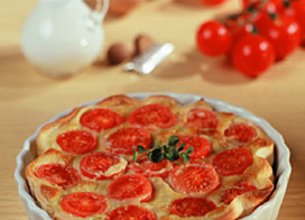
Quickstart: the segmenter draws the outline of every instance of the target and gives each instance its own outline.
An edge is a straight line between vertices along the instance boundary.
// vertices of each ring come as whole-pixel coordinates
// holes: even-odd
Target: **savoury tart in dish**
[[[267,200],[274,188],[272,167],[274,151],[274,143],[257,125],[230,112],[218,112],[202,99],[188,104],[181,104],[170,96],[154,95],[141,100],[122,95],[116,95],[89,106],[77,108],[65,116],[43,127],[36,138],[38,156],[26,168],[26,177],[32,194],[43,209],[47,211],[52,218],[60,220],[73,219],[127,219],[150,220],[159,219],[163,220],[186,219],[237,219],[250,214],[254,209]]]

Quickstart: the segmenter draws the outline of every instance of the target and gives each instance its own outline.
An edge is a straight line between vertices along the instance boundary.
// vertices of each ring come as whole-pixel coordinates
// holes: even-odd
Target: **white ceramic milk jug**
[[[104,0],[102,11],[91,10],[82,0],[39,0],[38,4],[25,24],[22,33],[22,49],[26,57],[33,65],[46,74],[53,76],[67,76],[77,72],[93,62],[97,57],[101,51],[104,39],[104,32],[101,24],[109,7],[109,0]]]

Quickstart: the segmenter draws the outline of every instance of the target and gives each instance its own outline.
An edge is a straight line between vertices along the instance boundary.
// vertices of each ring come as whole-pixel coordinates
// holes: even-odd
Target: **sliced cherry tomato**
[[[128,162],[123,159],[121,159],[117,156],[102,152],[97,152],[86,156],[81,159],[80,164],[80,169],[82,174],[87,177],[98,180],[111,179],[123,173],[126,168]],[[115,168],[115,169],[110,170],[112,169],[110,168]]]
[[[260,34],[263,36],[272,44],[275,51],[276,60],[281,60],[283,59],[292,52],[299,46],[301,37],[301,30],[300,26],[296,20],[292,18],[285,16],[280,16],[276,20],[271,19],[269,15],[265,13],[256,21],[256,25],[258,29]]]
[[[89,110],[82,115],[80,119],[80,121],[81,125],[88,128],[98,132],[105,129],[109,129],[119,125],[124,122],[124,117],[113,111],[109,109],[91,109],[93,110]]]
[[[210,201],[203,198],[185,197],[187,198],[178,199],[173,201],[170,207],[170,213],[176,215],[180,217],[198,217],[203,216],[207,213],[215,209],[216,207],[214,203]]]
[[[256,129],[251,126],[244,123],[235,123],[231,125],[230,126],[230,127],[226,129],[224,133],[226,137],[230,137],[229,138],[237,141],[243,143],[248,143],[254,139],[257,135]]]
[[[199,27],[199,28],[197,32],[196,39],[198,49],[204,54],[212,56],[217,56],[226,54],[229,50],[231,45],[231,34],[223,24],[217,21],[209,21],[204,23]]]
[[[41,191],[41,193],[45,198],[50,199],[56,195],[59,191],[59,189],[45,185],[41,185],[40,189]]]
[[[107,215],[106,220],[155,220],[157,219],[155,214],[147,209],[145,208],[133,205],[128,205],[130,206],[122,206],[113,210]]]
[[[57,143],[61,148],[63,151],[74,154],[84,154],[94,150],[97,148],[97,140],[95,136],[94,136],[90,133],[86,131],[80,130],[74,130],[72,131],[68,131],[59,135],[57,138]]]
[[[259,35],[247,34],[238,41],[233,48],[231,55],[231,59],[235,68],[240,71],[244,74],[251,77],[257,77],[269,68],[273,64],[275,57],[274,49],[270,43],[266,39]]]
[[[253,163],[253,157],[251,153],[247,148],[243,147],[239,148],[236,148],[224,151],[218,154],[214,157],[212,162],[218,173],[219,173],[224,176],[236,175],[241,174]]]
[[[245,184],[239,184],[231,188],[224,191],[222,197],[222,201],[226,204],[230,204],[233,200],[236,197],[247,192],[256,190],[256,187],[251,185]]]
[[[35,175],[39,178],[44,179],[53,184],[57,185],[61,187],[65,187],[76,184],[80,179],[80,177],[75,169],[70,166],[69,166],[62,164],[45,164],[38,167],[38,168],[35,173]]]
[[[170,178],[170,182],[173,188],[177,191],[182,193],[195,194],[206,194],[218,187],[220,183],[218,174],[217,173],[213,166],[208,164],[202,163],[200,164],[191,164],[185,165],[178,167],[171,173]]]
[[[201,2],[205,5],[213,6],[216,5],[220,4],[226,1],[227,0],[201,0]]]
[[[150,200],[152,198],[153,190],[153,186],[151,182],[150,182],[148,178],[140,174],[129,174],[119,177],[111,182],[108,188],[108,195],[110,198],[122,201],[130,199],[138,199],[142,202],[146,202]]]
[[[163,160],[157,163],[155,163],[145,158],[145,159],[138,161],[135,163],[131,163],[129,166],[130,169],[134,172],[142,174],[148,177],[159,177],[166,178],[172,169],[173,167],[172,163],[171,163],[167,160]]]
[[[83,217],[83,218],[92,216],[98,214],[100,214],[104,212],[107,206],[106,202],[103,196],[102,195],[90,192],[79,192],[75,193],[69,194],[63,197],[60,203],[61,208],[66,212],[78,217]]]
[[[194,151],[194,152],[190,154],[190,158],[193,159],[202,159],[208,155],[209,155],[212,149],[211,150],[211,146],[208,140],[202,137],[196,136],[181,136],[180,139],[179,143],[176,145],[179,146],[183,143],[184,145],[184,151],[185,151],[191,147],[193,147]]]
[[[187,118],[187,126],[191,128],[195,129],[198,131],[205,131],[205,133],[213,133],[216,129],[218,124],[218,120],[217,116],[214,112],[210,110],[200,109],[193,109],[189,111]]]
[[[133,150],[138,146],[142,146],[146,149],[150,148],[150,147],[152,143],[152,139],[150,134],[146,129],[142,128],[122,128],[111,134],[108,138],[109,145],[109,149],[112,153],[119,154],[131,155],[133,154]]]
[[[127,121],[131,124],[135,124],[143,126],[147,126],[154,125],[161,128],[167,128],[171,127],[175,125],[177,121],[176,117],[173,113],[170,108],[161,104],[150,104],[138,108],[131,113]]]

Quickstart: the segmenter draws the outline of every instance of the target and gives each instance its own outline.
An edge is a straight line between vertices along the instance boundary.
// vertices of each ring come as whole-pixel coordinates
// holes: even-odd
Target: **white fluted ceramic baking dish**
[[[275,150],[275,158],[276,158],[274,166],[275,178],[275,189],[268,201],[265,202],[249,215],[241,219],[244,220],[274,220],[276,219],[284,197],[286,192],[287,187],[291,172],[290,157],[290,153],[288,147],[287,147],[281,134],[277,131],[265,120],[256,116],[249,112],[241,108],[233,106],[220,100],[212,99],[196,95],[167,93],[161,93],[164,95],[168,95],[174,98],[183,104],[194,102],[202,98],[203,98],[217,110],[235,113],[235,114],[251,121],[261,127],[274,142],[276,147]],[[39,127],[34,134],[29,137],[24,143],[23,147],[17,158],[17,164],[15,172],[15,177],[18,184],[18,191],[26,210],[28,218],[31,220],[51,220],[51,217],[43,210],[39,207],[30,193],[25,176],[25,168],[36,156],[36,152],[35,145],[32,144],[34,141],[41,127],[67,114],[70,110],[69,110],[59,114]],[[141,99],[154,94],[148,93],[129,94],[129,96],[134,98]],[[96,103],[94,101],[83,105],[84,106]]]

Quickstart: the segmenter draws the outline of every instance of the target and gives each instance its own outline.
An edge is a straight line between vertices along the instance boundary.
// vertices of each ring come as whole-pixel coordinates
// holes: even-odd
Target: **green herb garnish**
[[[179,159],[179,154],[175,146],[174,145],[170,145],[170,147],[169,145],[167,149],[166,147],[165,153],[164,151],[166,159],[168,159],[170,161],[175,161]]]
[[[181,156],[182,160],[183,158],[184,163],[186,163],[190,160],[190,156],[188,154],[184,153],[182,153]]]
[[[148,159],[153,162],[157,163],[165,159],[166,159],[173,162],[178,160],[181,158],[186,164],[190,159],[190,154],[192,154],[194,150],[193,146],[188,148],[188,149],[184,151],[184,147],[185,147],[184,143],[182,143],[178,146],[177,146],[179,142],[179,137],[177,136],[171,136],[168,141],[167,145],[161,145],[160,141],[156,140],[153,145],[153,148],[147,150],[143,147],[141,146],[137,146],[137,150],[133,150],[133,161],[136,161],[139,155],[140,154],[147,153]]]
[[[189,155],[190,154],[194,152],[194,148],[192,147],[191,147],[187,149],[185,153]]]
[[[184,150],[184,148],[185,144],[183,143],[178,147],[177,151],[178,149],[178,152],[180,152]]]
[[[163,161],[164,155],[162,151],[162,148],[158,147],[159,148],[156,148],[152,150],[148,153],[148,157],[150,161],[151,160],[153,162],[157,163],[161,161],[162,159]]]
[[[140,146],[137,146],[137,149],[139,153],[144,153],[146,151],[144,147]]]
[[[168,141],[168,146],[176,146],[177,145],[179,141],[179,137],[177,136],[171,136]]]
[[[132,160],[134,161],[138,161],[137,160],[139,153],[138,151],[133,150],[133,156]]]

